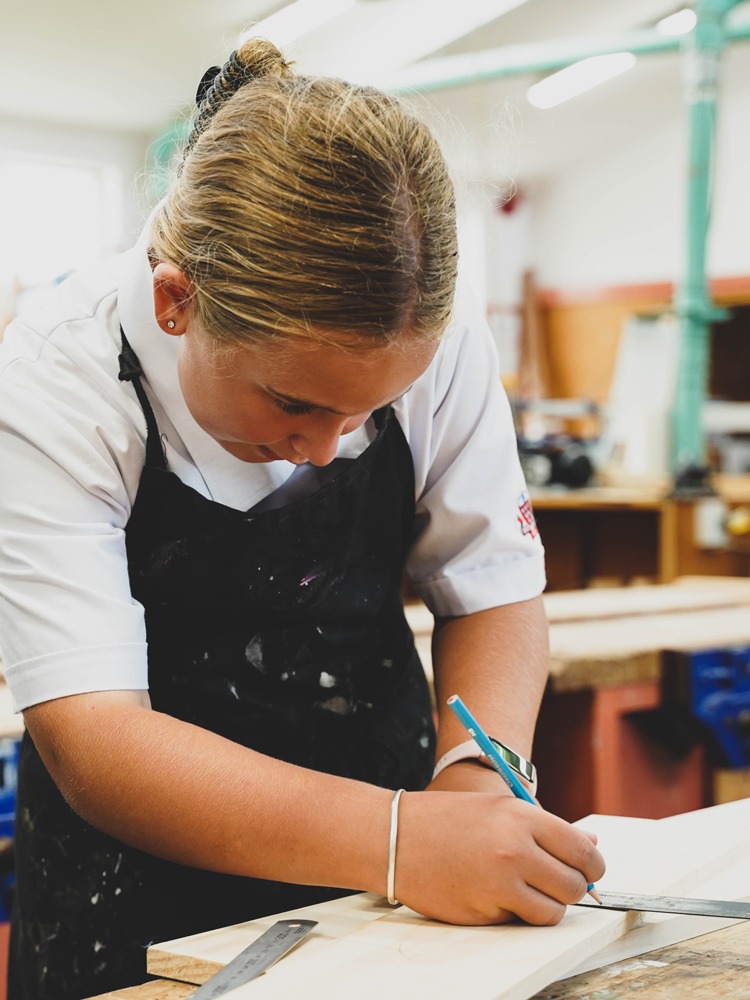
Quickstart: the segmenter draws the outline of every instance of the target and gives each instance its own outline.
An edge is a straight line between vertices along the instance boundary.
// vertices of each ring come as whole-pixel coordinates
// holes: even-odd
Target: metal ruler
[[[305,919],[294,920],[288,919],[278,921],[238,955],[190,995],[190,1000],[214,1000],[259,976],[268,968],[296,945],[319,922]]]
[[[604,909],[644,911],[746,919],[750,919],[750,903],[720,900],[711,900],[692,898],[654,896],[598,891]],[[596,902],[589,900],[580,904],[599,908]]]

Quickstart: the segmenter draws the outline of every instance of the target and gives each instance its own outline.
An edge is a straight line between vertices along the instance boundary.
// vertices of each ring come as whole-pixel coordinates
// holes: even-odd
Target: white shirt
[[[144,612],[130,594],[124,536],[145,458],[146,423],[131,384],[118,381],[121,324],[143,368],[145,386],[161,432],[170,469],[202,495],[238,509],[248,509],[282,485],[296,468],[287,462],[245,463],[229,454],[193,421],[180,391],[176,368],[180,339],[166,334],[155,323],[146,231],[137,246],[98,271],[69,277],[38,309],[10,325],[0,349],[0,638],[6,679],[18,710],[45,700],[89,691],[148,689]],[[451,325],[429,369],[393,407],[412,452],[415,471],[418,533],[406,566],[414,587],[436,616],[460,615],[535,597],[545,588],[543,550],[529,510],[509,406],[500,385],[495,348],[485,322],[475,305],[461,294]],[[356,457],[372,437],[371,423],[340,440],[339,457]]]

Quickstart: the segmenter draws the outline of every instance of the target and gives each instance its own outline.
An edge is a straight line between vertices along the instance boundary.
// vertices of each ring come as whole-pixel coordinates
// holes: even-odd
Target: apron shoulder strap
[[[132,382],[135,391],[145,417],[147,428],[146,455],[146,466],[167,469],[167,462],[157,422],[152,408],[142,384],[141,379],[143,372],[138,359],[121,328],[121,352],[118,358],[119,364],[118,380]]]

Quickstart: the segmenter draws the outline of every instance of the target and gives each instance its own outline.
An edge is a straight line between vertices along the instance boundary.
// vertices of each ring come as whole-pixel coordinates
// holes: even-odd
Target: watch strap
[[[453,747],[448,751],[437,761],[433,774],[433,780],[447,767],[462,760],[476,760],[488,767],[492,767],[475,740],[471,739]],[[537,784],[537,776],[535,767],[530,761],[495,738],[491,738],[496,749],[507,765],[535,792]]]

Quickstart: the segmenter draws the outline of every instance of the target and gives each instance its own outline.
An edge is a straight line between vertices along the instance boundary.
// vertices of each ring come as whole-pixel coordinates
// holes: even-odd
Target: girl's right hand
[[[403,793],[399,806],[399,822],[395,874],[395,891],[398,901],[429,917],[456,924],[477,925],[508,922],[515,916],[531,924],[554,925],[562,919],[566,906],[584,898],[588,884],[601,878],[605,870],[604,860],[595,845],[595,838],[541,808],[505,794],[474,792]]]

